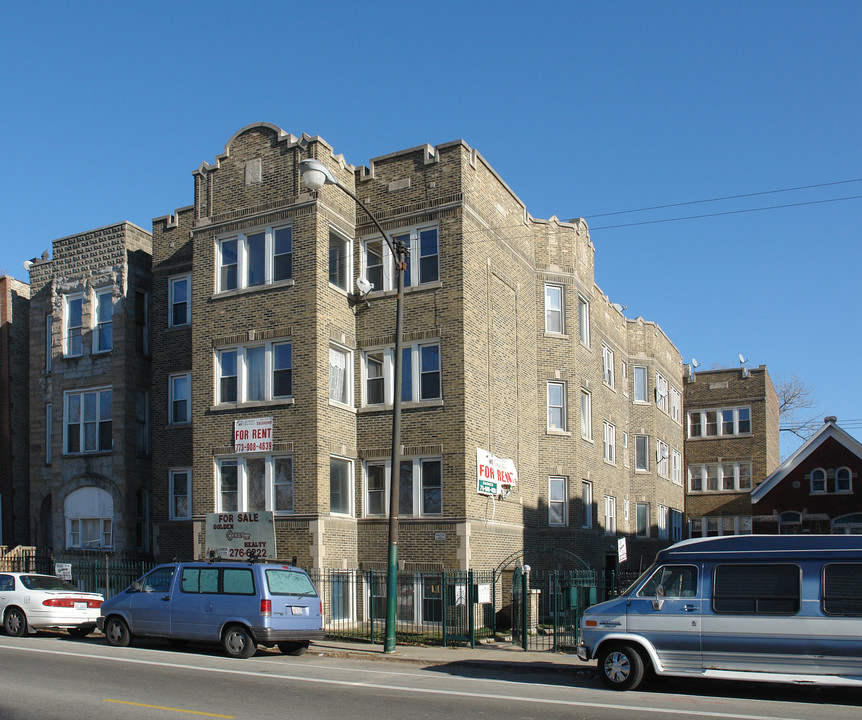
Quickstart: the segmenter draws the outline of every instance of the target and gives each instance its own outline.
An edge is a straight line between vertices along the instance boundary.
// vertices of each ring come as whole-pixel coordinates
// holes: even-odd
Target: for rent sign
[[[234,445],[236,453],[268,452],[272,451],[272,438],[273,418],[263,418],[235,420],[235,430]]]
[[[239,559],[253,557],[277,558],[273,512],[269,511],[258,511],[256,512],[227,512],[207,514],[206,537],[207,556],[213,550],[218,557]]]
[[[485,495],[498,495],[509,490],[517,484],[517,470],[512,459],[499,458],[487,451],[477,448],[477,493]]]

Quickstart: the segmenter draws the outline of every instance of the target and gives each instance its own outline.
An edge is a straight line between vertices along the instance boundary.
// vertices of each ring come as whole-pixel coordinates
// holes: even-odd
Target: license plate
[[[295,606],[291,606],[291,613],[294,615],[302,615],[303,613],[303,607]]]
[[[74,608],[77,609],[86,609],[87,607],[87,603],[85,602],[75,602],[74,604]]]

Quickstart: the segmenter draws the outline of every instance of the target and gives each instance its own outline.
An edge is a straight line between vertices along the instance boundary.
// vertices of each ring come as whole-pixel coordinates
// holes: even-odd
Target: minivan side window
[[[696,566],[683,565],[679,566],[668,565],[659,567],[656,571],[644,585],[638,593],[639,597],[665,597],[669,598],[692,597],[697,597],[697,582],[698,574]]]
[[[836,563],[825,565],[823,570],[822,593],[822,609],[825,614],[834,615],[862,616],[862,563]]]
[[[305,573],[282,569],[267,569],[266,574],[267,580],[271,595],[307,595],[316,596],[317,594],[313,585],[310,579]]]
[[[790,615],[798,613],[800,606],[800,567],[794,564],[749,564],[721,564],[716,566],[714,574],[712,606],[715,613],[738,614],[751,614]]]
[[[236,594],[250,595],[255,593],[252,570],[243,568],[208,568],[191,567],[182,569],[181,588],[183,593]]]
[[[174,568],[158,568],[143,578],[142,589],[145,592],[169,592],[171,583],[174,572]]]

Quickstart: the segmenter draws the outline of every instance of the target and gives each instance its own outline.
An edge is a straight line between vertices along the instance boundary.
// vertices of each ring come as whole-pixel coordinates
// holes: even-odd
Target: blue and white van
[[[582,660],[598,659],[598,674],[608,687],[620,690],[637,688],[649,669],[658,675],[809,684],[862,686],[862,535],[744,535],[685,540],[659,553],[654,564],[618,598],[587,608],[581,622],[581,641],[577,653]]]
[[[96,626],[104,632],[109,645],[127,647],[134,637],[165,638],[175,642],[195,641],[221,643],[228,656],[246,659],[255,653],[257,645],[276,646],[285,654],[300,655],[309,647],[309,641],[324,638],[322,602],[309,576],[301,569],[288,565],[270,563],[210,562],[200,561],[159,565],[121,593],[103,602]]]

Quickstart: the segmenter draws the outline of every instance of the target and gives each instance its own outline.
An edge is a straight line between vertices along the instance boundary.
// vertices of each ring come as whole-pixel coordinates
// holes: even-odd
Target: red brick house
[[[771,533],[862,534],[862,488],[859,483],[860,470],[862,470],[862,444],[838,426],[836,417],[826,417],[824,426],[751,492],[754,533]]]

